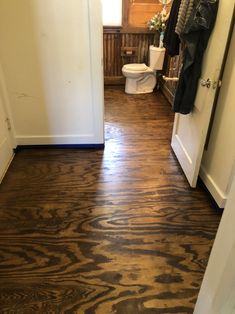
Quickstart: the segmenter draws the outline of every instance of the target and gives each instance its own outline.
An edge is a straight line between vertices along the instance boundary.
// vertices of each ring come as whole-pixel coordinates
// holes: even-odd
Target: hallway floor
[[[219,222],[220,216],[211,206],[207,195],[200,187],[194,190],[190,188],[170,148],[170,141],[173,119],[170,106],[160,93],[135,96],[125,95],[122,88],[107,87],[105,91],[106,117],[106,150],[46,149],[23,150],[18,152],[0,188],[0,313],[28,314],[41,313],[130,314],[192,313]]]

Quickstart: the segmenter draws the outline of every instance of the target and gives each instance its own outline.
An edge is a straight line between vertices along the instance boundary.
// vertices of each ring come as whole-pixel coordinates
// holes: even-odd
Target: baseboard
[[[103,144],[103,138],[99,139],[92,134],[84,134],[82,135],[56,135],[50,136],[52,135],[36,136],[16,136],[16,146],[37,145],[86,145]]]
[[[104,149],[105,145],[103,144],[56,144],[54,145],[18,145],[14,150],[15,153],[27,149],[94,149],[98,150],[99,149]]]
[[[219,208],[224,208],[227,200],[227,198],[226,196],[221,190],[210,175],[206,172],[205,168],[201,165],[200,172],[200,174],[199,174],[202,181],[211,195],[215,201]]]
[[[95,139],[93,135],[87,134],[88,135],[77,136],[73,135],[59,136],[26,136],[28,137],[18,136],[16,138],[16,145],[15,152],[23,149],[38,148],[65,148],[88,149],[104,149],[104,143]]]

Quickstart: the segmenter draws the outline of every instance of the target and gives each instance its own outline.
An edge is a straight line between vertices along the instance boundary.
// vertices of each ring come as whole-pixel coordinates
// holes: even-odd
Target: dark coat
[[[188,114],[192,111],[197,91],[198,81],[201,74],[203,55],[208,43],[209,38],[214,26],[216,18],[219,0],[195,0],[193,10],[185,27],[182,37],[185,46],[184,53],[183,64],[178,84],[174,101],[174,111],[184,114]]]
[[[181,1],[182,0],[174,0],[172,4],[172,5],[169,18],[167,23],[167,27],[164,35],[164,39],[163,41],[167,51],[168,55],[172,56],[172,57],[179,54],[179,50],[180,40],[178,35],[175,31],[175,29],[177,22],[179,9]]]

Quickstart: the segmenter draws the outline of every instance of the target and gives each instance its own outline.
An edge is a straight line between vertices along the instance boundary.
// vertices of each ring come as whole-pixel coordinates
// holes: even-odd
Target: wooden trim
[[[122,28],[121,26],[103,26],[103,33],[120,33]]]
[[[149,34],[153,34],[156,32],[151,31],[146,28],[142,28],[136,27],[137,28],[129,27],[125,27],[125,28],[123,27],[120,32],[123,33],[138,33],[143,34],[141,33]]]
[[[103,33],[119,33],[126,34],[124,33],[143,34],[153,34],[156,32],[151,31],[146,28],[140,28],[126,27],[126,28],[119,26],[103,26]]]
[[[121,27],[107,26],[103,26],[103,33],[119,33],[126,34],[124,33],[132,34],[130,33],[139,34],[153,34],[156,32],[151,31],[146,28],[125,28]]]
[[[130,8],[129,4],[129,0],[122,0],[122,27],[123,29],[127,29],[128,27],[128,19]]]

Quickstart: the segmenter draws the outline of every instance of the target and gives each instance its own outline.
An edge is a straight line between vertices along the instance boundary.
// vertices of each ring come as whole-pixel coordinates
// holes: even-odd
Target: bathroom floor
[[[192,313],[208,259],[209,254],[221,216],[212,208],[207,195],[202,188],[190,189],[184,176],[170,148],[170,141],[173,119],[171,107],[160,93],[133,96],[124,94],[123,87],[108,87],[105,89],[106,143],[105,150],[47,149],[21,150],[16,156],[0,188],[0,313],[74,313],[121,314]]]

